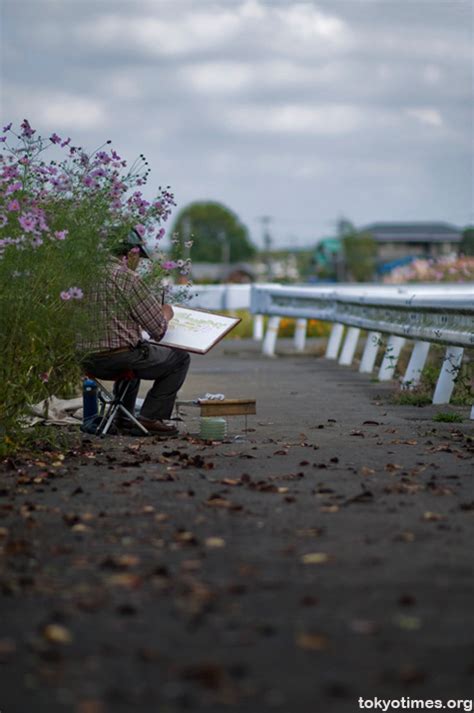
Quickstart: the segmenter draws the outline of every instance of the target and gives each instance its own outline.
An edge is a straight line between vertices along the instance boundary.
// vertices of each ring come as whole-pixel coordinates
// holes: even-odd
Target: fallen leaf
[[[99,700],[84,700],[79,702],[76,709],[76,713],[105,713],[106,710],[103,703]]]
[[[302,556],[301,559],[302,563],[306,565],[315,565],[324,564],[328,562],[330,558],[327,553],[317,552],[312,553],[308,553]]]
[[[324,531],[324,528],[320,527],[317,527],[313,528],[309,528],[296,530],[296,535],[302,537],[318,537],[322,535]]]
[[[404,531],[396,538],[405,542],[414,542],[416,538],[414,533],[409,531]]]
[[[9,638],[2,638],[0,641],[0,663],[4,663],[8,661],[16,652],[17,648],[16,643],[13,639]]]
[[[330,505],[322,506],[320,508],[320,512],[327,513],[334,513],[339,511],[339,509],[340,509],[338,505],[332,504],[334,505]]]
[[[52,643],[65,644],[70,644],[73,638],[71,632],[65,627],[61,625],[55,624],[50,624],[45,626],[42,633],[44,638],[48,641]]]
[[[385,466],[385,470],[389,472],[395,472],[393,471],[399,470],[403,468],[403,466],[398,464],[392,463],[387,463]]]
[[[400,680],[404,683],[422,683],[426,678],[426,674],[422,670],[417,668],[413,666],[406,666],[401,669],[399,674]]]
[[[72,526],[71,529],[73,532],[77,532],[82,533],[91,531],[91,528],[87,526],[82,523],[77,523]]]
[[[401,615],[396,617],[395,622],[398,626],[400,628],[404,630],[410,631],[414,631],[420,629],[421,625],[421,621],[418,617]]]
[[[225,541],[223,538],[217,537],[210,537],[206,538],[205,543],[206,547],[213,549],[216,548],[221,548],[225,547]]]
[[[309,633],[299,633],[296,638],[296,645],[300,648],[306,650],[319,651],[326,650],[329,645],[329,641],[327,636],[323,634]]]
[[[363,466],[361,469],[361,475],[365,476],[369,476],[375,474],[375,470],[366,466]]]
[[[354,619],[350,624],[350,628],[356,633],[364,635],[371,635],[377,632],[379,627],[376,622],[372,620],[358,619]]]
[[[129,589],[134,589],[138,588],[141,584],[141,578],[135,574],[129,573],[119,573],[111,576],[107,578],[106,583],[114,586],[121,587]]]
[[[422,519],[426,521],[439,521],[444,520],[447,518],[445,516],[439,513],[432,512],[430,511],[426,511],[423,515]]]

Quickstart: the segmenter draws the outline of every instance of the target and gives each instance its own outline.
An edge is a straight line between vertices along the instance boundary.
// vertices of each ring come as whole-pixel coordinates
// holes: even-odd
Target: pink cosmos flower
[[[145,234],[145,226],[144,226],[141,224],[136,224],[134,227],[135,230],[141,238],[143,238]]]
[[[54,236],[59,240],[65,240],[68,234],[68,230],[66,228],[65,230],[59,231],[55,231]]]
[[[19,222],[21,226],[26,233],[34,231],[36,226],[36,220],[35,216],[31,213],[26,213],[20,217]]]
[[[7,223],[8,221],[7,217],[3,214],[0,214],[0,227],[4,227]]]
[[[55,133],[53,133],[50,137],[50,141],[55,144],[57,144],[61,142],[61,138]]]
[[[163,269],[167,270],[171,270],[176,268],[178,266],[176,262],[171,260],[169,261],[164,261],[162,264]]]
[[[81,288],[77,287],[70,287],[69,290],[70,297],[73,299],[82,299],[84,295],[84,294]]]
[[[22,190],[23,186],[22,182],[20,181],[16,181],[8,186],[5,192],[5,195],[10,195],[15,192],[19,190]]]
[[[13,199],[7,206],[7,210],[11,212],[15,212],[20,210],[20,204],[18,200],[17,199]]]
[[[81,288],[77,287],[70,287],[69,289],[64,291],[60,293],[61,300],[67,301],[71,299],[83,299],[84,294]]]
[[[47,383],[49,380],[49,376],[48,372],[43,372],[39,374],[39,376],[40,380],[44,383]]]
[[[28,121],[25,118],[21,124],[22,131],[22,135],[28,138],[31,138],[36,132],[36,130],[33,130],[31,126]]]

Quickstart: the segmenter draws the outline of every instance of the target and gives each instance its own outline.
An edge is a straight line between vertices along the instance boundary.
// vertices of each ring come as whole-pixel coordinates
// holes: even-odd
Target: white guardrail
[[[253,285],[251,293],[251,312],[257,315],[269,315],[270,319],[263,343],[263,354],[273,356],[281,317],[296,318],[295,345],[296,350],[304,350],[308,319],[319,319],[333,324],[325,355],[329,359],[337,359],[340,365],[351,365],[362,329],[368,332],[359,371],[363,373],[372,373],[379,348],[383,344],[382,335],[388,335],[384,354],[377,377],[382,381],[392,380],[400,353],[408,339],[415,343],[405,374],[401,381],[402,388],[412,388],[418,384],[426,361],[431,343],[445,344],[447,348],[433,397],[433,404],[449,403],[457,376],[461,366],[465,348],[474,348],[474,283],[461,285],[407,285],[403,286],[367,285],[362,286],[344,285],[317,287],[296,287],[277,285]],[[471,411],[471,419],[474,419],[474,405]],[[344,327],[348,330],[343,342]]]

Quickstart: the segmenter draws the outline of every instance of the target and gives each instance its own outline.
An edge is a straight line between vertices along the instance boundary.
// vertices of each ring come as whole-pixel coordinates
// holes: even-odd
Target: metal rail
[[[326,352],[326,358],[339,360],[340,365],[351,365],[362,329],[368,331],[360,367],[360,372],[369,373],[373,371],[379,347],[386,341],[385,352],[378,374],[380,380],[392,380],[400,353],[407,340],[414,341],[414,348],[405,374],[401,380],[402,389],[414,388],[419,383],[431,343],[445,344],[447,349],[433,397],[433,404],[449,403],[456,379],[460,371],[465,347],[474,347],[474,284],[444,285],[365,286],[342,285],[335,287],[291,287],[279,285],[253,285],[251,293],[251,310],[254,314],[271,316],[263,343],[263,353],[269,356],[274,355],[280,320],[283,316],[296,319],[295,346],[298,350],[304,350],[307,319],[319,319],[333,324]],[[346,327],[346,335],[343,344],[343,335]],[[471,414],[474,419],[474,405]]]

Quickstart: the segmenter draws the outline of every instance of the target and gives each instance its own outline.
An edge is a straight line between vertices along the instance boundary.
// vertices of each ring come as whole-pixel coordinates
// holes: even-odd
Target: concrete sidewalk
[[[45,454],[43,465],[5,463],[1,472],[3,501],[1,529],[3,548],[0,651],[1,708],[5,711],[94,713],[208,711],[305,713],[360,710],[358,698],[463,700],[457,710],[467,710],[474,683],[474,635],[473,596],[474,430],[467,407],[400,407],[390,403],[394,385],[373,383],[370,378],[321,358],[322,344],[309,342],[311,353],[293,355],[290,343],[282,342],[282,355],[273,359],[261,357],[259,344],[226,340],[206,356],[195,356],[181,398],[187,400],[209,392],[257,399],[257,416],[249,417],[246,433],[242,417],[229,418],[230,436],[224,443],[206,444],[193,437],[199,428],[197,409],[183,408],[188,436],[164,442],[119,437],[87,438],[61,462],[55,454]],[[450,410],[467,416],[462,425],[433,422],[436,412]]]

